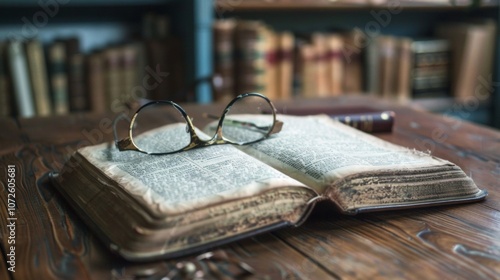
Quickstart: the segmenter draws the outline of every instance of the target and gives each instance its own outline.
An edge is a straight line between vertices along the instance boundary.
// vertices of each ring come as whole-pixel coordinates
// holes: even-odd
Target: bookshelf
[[[14,39],[24,43],[34,39],[40,41],[43,46],[46,58],[48,60],[48,48],[57,40],[65,40],[69,38],[77,38],[79,42],[79,49],[82,54],[88,55],[94,52],[129,44],[142,40],[144,34],[145,16],[152,13],[166,17],[170,31],[168,36],[177,38],[181,47],[179,51],[182,62],[180,79],[178,88],[182,88],[190,84],[198,78],[210,75],[211,71],[211,44],[212,2],[201,0],[106,0],[102,1],[92,0],[61,0],[47,1],[25,0],[1,0],[0,5],[0,16],[3,20],[0,24],[0,41],[5,43]],[[209,103],[211,95],[209,85],[199,84],[188,101],[195,101],[199,103]]]
[[[435,0],[408,1],[326,0],[188,0],[89,0],[54,0],[45,3],[58,3],[57,12],[52,16],[35,0],[2,0],[0,4],[0,41],[5,41],[21,30],[26,25],[25,17],[29,21],[37,20],[42,23],[34,32],[44,45],[60,37],[77,36],[80,40],[82,52],[86,53],[106,46],[120,44],[140,34],[144,14],[152,11],[169,16],[172,34],[179,37],[182,43],[183,69],[183,85],[188,85],[197,79],[212,74],[213,70],[212,24],[214,20],[223,18],[254,19],[261,20],[276,30],[281,31],[289,30],[295,33],[307,34],[315,31],[324,32],[343,30],[349,30],[355,27],[365,28],[366,24],[374,20],[373,14],[392,9],[395,3],[400,5],[401,12],[391,14],[390,23],[380,28],[380,33],[398,36],[421,37],[430,36],[434,26],[439,23],[482,17],[499,20],[499,0]],[[466,119],[500,127],[500,91],[496,90],[490,99],[481,103]],[[440,112],[447,112],[455,103],[453,99],[440,99],[438,103],[428,99],[416,101],[417,106]],[[189,101],[195,101],[199,103],[209,103],[213,101],[213,94],[208,83],[201,83],[196,86],[194,95]],[[496,50],[493,77],[493,81],[500,81],[499,67],[500,57]],[[499,30],[497,22],[497,35]]]
[[[500,80],[499,69],[500,63],[499,52],[499,29],[498,21],[500,14],[499,1],[493,0],[407,1],[390,1],[340,0],[336,1],[318,0],[299,1],[289,0],[257,0],[237,1],[215,0],[215,19],[235,18],[239,20],[259,20],[279,32],[287,30],[297,34],[310,34],[314,32],[342,32],[356,28],[363,30],[375,26],[370,24],[376,22],[378,32],[383,35],[401,36],[420,39],[434,37],[435,27],[440,24],[466,21],[470,19],[484,18],[496,20],[496,45],[493,57],[492,81]],[[497,86],[493,85],[494,91],[489,99],[478,102],[472,106],[466,102],[456,100],[452,97],[426,98],[415,99],[409,103],[416,107],[500,128],[500,92]],[[378,20],[377,15],[389,16]],[[397,9],[393,14],[392,9]]]

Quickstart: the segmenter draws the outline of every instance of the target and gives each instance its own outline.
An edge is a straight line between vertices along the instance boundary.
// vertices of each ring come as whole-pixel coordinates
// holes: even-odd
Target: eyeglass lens
[[[138,113],[132,125],[131,131],[133,140],[136,146],[141,150],[150,153],[166,153],[175,152],[181,150],[190,144],[191,140],[188,123],[180,111],[173,104],[166,102],[160,102],[158,103],[152,103],[142,108]],[[274,123],[273,108],[267,100],[259,96],[250,95],[236,100],[229,109],[223,120],[222,127],[222,134],[225,140],[240,144],[251,143],[265,138],[269,133]],[[210,140],[201,132],[197,132],[198,136],[203,140]],[[218,121],[214,121],[210,126],[215,129]]]
[[[134,142],[139,149],[150,153],[166,153],[180,150],[190,144],[191,139],[187,122],[179,110],[170,103],[152,103],[144,108],[138,113],[131,130]]]
[[[242,144],[260,140],[266,137],[270,131],[274,123],[273,109],[268,101],[261,97],[249,95],[236,101],[230,108],[223,121],[222,128],[222,134],[225,139],[237,143]]]

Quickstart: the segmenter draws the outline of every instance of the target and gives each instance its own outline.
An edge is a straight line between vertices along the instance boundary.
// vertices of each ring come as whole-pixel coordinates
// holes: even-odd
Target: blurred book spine
[[[465,22],[444,24],[438,27],[436,32],[437,36],[446,39],[450,42],[451,60],[451,89],[453,96],[459,100],[465,101],[471,98],[478,98],[483,101],[489,98],[491,92],[494,49],[496,37],[496,22],[492,20],[482,19],[475,19]]]
[[[329,48],[327,58],[328,56],[329,67],[328,71],[329,79],[329,92],[334,96],[343,94],[343,86],[342,86],[344,79],[343,45],[344,43],[341,37],[337,34],[331,34],[328,39],[328,46]]]
[[[28,60],[33,95],[36,107],[36,111],[38,116],[47,116],[52,114],[52,107],[50,97],[49,88],[49,84],[46,65],[44,51],[41,43],[37,40],[32,40],[26,43],[26,52]]]
[[[67,71],[66,54],[65,46],[63,42],[54,42],[49,48],[49,64],[50,82],[52,91],[53,109],[55,114],[59,115],[63,115],[69,113],[70,108],[69,104]]]
[[[106,112],[108,109],[108,102],[106,97],[106,93],[104,71],[104,65],[103,58],[101,53],[97,52],[89,55],[86,58],[87,80],[88,90],[90,101],[90,107],[93,112],[100,113]]]
[[[425,97],[446,97],[449,93],[449,71],[450,67],[449,63],[450,53],[449,42],[446,40],[432,39],[434,40],[418,40],[413,42],[411,46],[413,57],[412,95],[414,98]]]
[[[25,52],[23,45],[20,41],[11,41],[8,45],[8,50],[10,69],[11,76],[12,78],[13,90],[17,106],[17,111],[20,117],[32,117],[36,115],[35,107],[32,93],[28,66],[27,64]]]
[[[0,42],[0,117],[10,116],[14,112],[11,108],[11,97],[10,80],[7,62],[7,43],[3,42]]]
[[[235,72],[237,82],[235,88],[237,94],[248,92],[265,92],[264,75],[265,58],[264,47],[264,38],[263,30],[265,27],[263,23],[259,21],[238,21],[235,33],[235,63],[236,67]]]
[[[88,108],[88,100],[84,82],[84,58],[80,51],[80,43],[78,38],[68,38],[61,41],[65,45],[66,59],[66,72],[69,108],[71,112],[77,112],[86,111]]]
[[[279,34],[279,44],[278,63],[279,87],[278,98],[283,99],[289,99],[292,95],[293,73],[293,67],[294,35],[290,32],[286,31]]]
[[[214,82],[214,100],[217,102],[224,102],[229,101],[236,96],[234,85],[234,46],[233,39],[236,21],[231,19],[229,20],[218,20],[214,22],[213,29],[214,58],[213,56],[214,64],[214,72],[217,76]]]

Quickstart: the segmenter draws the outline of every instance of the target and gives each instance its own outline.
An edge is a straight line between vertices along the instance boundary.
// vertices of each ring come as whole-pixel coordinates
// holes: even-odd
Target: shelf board
[[[305,1],[295,0],[249,0],[241,1],[215,0],[216,9],[224,9],[228,11],[255,11],[278,10],[320,10],[329,9],[333,10],[338,9],[376,9],[393,8],[428,9],[464,9],[473,7],[478,8],[473,0],[431,0],[409,1],[401,0],[397,3],[401,6],[393,6],[389,0],[309,0]],[[479,8],[498,7],[500,0],[482,0],[479,5]]]

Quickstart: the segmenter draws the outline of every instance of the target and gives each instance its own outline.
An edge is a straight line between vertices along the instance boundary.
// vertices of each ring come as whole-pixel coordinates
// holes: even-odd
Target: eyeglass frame
[[[252,92],[239,95],[228,103],[219,119],[215,134],[208,140],[204,140],[200,139],[195,130],[192,120],[183,108],[175,102],[167,100],[160,100],[148,102],[137,109],[130,122],[128,134],[128,137],[118,140],[116,125],[121,118],[126,118],[125,114],[120,115],[113,121],[113,128],[115,145],[119,151],[135,151],[150,155],[164,155],[177,153],[197,148],[207,147],[207,146],[227,144],[240,145],[247,145],[261,141],[269,137],[270,135],[278,133],[281,131],[283,125],[282,121],[276,119],[276,114],[277,110],[269,98],[259,93]],[[167,104],[171,105],[179,111],[186,122],[188,126],[188,130],[191,139],[188,145],[178,150],[169,152],[148,152],[139,148],[134,141],[132,133],[136,118],[142,109],[155,104]],[[225,117],[235,103],[240,100],[250,96],[254,96],[262,98],[270,105],[273,117],[272,127],[268,131],[263,138],[252,141],[241,143],[235,142],[224,138],[222,132],[222,128]]]

